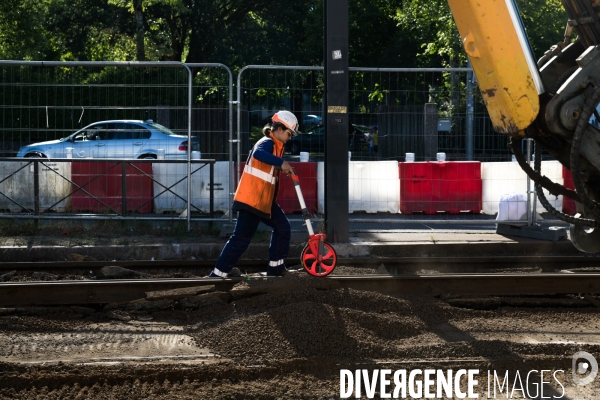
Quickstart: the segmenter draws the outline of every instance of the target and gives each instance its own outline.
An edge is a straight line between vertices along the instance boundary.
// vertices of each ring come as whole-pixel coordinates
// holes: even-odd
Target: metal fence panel
[[[351,126],[349,134],[349,166],[354,172],[350,186],[351,212],[377,213],[384,209],[380,204],[388,204],[394,185],[382,182],[394,175],[391,171],[363,163],[374,161],[393,161],[401,164],[407,161],[407,153],[413,153],[415,162],[435,161],[444,156],[446,161],[471,163],[512,162],[507,136],[495,133],[482,98],[473,80],[471,68],[430,68],[426,69],[390,68],[349,68],[349,113]],[[322,123],[325,117],[323,107],[323,71],[322,67],[270,66],[251,65],[243,68],[238,75],[238,145],[237,160],[242,164],[245,160],[251,147],[262,135],[262,128],[278,110],[285,109],[291,111],[299,118],[301,134],[290,140],[286,146],[285,158],[300,165],[306,160],[319,163],[324,159],[325,128]],[[400,185],[399,199],[405,201],[409,190],[414,204],[418,198],[429,204],[399,213],[389,206],[390,219],[366,218],[365,222],[381,222],[380,229],[391,228],[398,222],[452,222],[458,219],[475,223],[492,224],[501,197],[494,193],[483,202],[480,164],[463,164],[455,174],[465,174],[465,167],[473,177],[466,187],[458,187],[456,179],[436,175],[426,178],[418,172],[412,172],[413,187]],[[508,182],[507,190],[515,189],[527,196],[531,196],[523,174],[497,176],[487,167],[485,187],[503,191],[499,183]],[[369,127],[374,125],[378,128],[378,150],[375,155],[369,151]],[[319,201],[325,184],[322,176],[317,176]],[[385,188],[378,189],[372,182],[380,182]],[[419,183],[428,188],[420,194]],[[355,214],[349,217],[355,221],[361,218]],[[467,191],[462,197],[456,195],[461,191]],[[370,175],[365,171],[381,171]],[[320,200],[319,211],[323,212]],[[479,196],[478,202],[472,199]]]
[[[188,143],[180,147],[183,160],[192,158],[189,140],[192,136],[199,138],[202,159],[230,161],[231,152],[229,148],[232,134],[232,78],[230,70],[222,64],[186,64],[174,62],[45,62],[0,61],[0,157],[14,157],[23,145],[61,139],[94,122],[109,120],[152,120],[171,129],[175,133],[188,137]],[[183,177],[187,191],[183,197],[189,212],[192,180],[190,162]],[[160,150],[154,149],[152,156],[160,159]],[[231,183],[226,180],[227,192],[231,190]],[[182,172],[181,168],[177,168],[177,181]],[[70,207],[62,207],[60,211],[74,210]],[[78,157],[74,154],[74,160],[63,160],[69,164]],[[188,224],[191,217],[188,211]]]

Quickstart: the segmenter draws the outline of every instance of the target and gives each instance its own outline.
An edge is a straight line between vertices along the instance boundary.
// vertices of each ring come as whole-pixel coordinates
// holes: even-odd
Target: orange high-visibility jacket
[[[263,217],[270,218],[272,204],[276,196],[276,191],[278,187],[278,179],[280,171],[273,165],[264,163],[254,158],[253,154],[256,148],[263,142],[269,140],[273,141],[273,155],[282,158],[284,150],[283,143],[270,137],[265,136],[256,143],[249,155],[235,195],[232,209],[235,211],[245,209]]]

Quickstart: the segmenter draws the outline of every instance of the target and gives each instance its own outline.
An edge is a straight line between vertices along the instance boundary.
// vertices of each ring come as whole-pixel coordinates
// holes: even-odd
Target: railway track
[[[338,266],[342,266],[344,271],[352,271],[353,267],[372,268],[370,275],[357,275],[351,272],[344,276],[333,274],[325,279],[334,282],[337,287],[373,291],[389,295],[431,295],[454,294],[483,295],[512,295],[587,294],[600,293],[600,257],[590,256],[496,256],[492,257],[402,257],[386,258],[338,259]],[[229,291],[236,283],[251,279],[280,279],[276,278],[258,278],[250,276],[227,279],[212,279],[197,277],[207,275],[214,264],[214,260],[166,261],[117,261],[14,263],[0,263],[0,277],[8,270],[25,277],[34,272],[43,272],[59,276],[72,275],[83,275],[77,280],[65,280],[35,281],[29,277],[24,281],[0,282],[0,307],[31,305],[63,305],[125,302],[145,298],[148,292],[207,285],[214,285],[217,291]],[[102,268],[110,265],[148,274],[158,274],[162,278],[140,277],[133,279],[105,279],[101,272]],[[264,260],[243,260],[238,265],[241,270],[250,273],[264,270]],[[287,265],[298,265],[298,260],[286,260]],[[193,277],[181,278],[182,271]]]
[[[389,295],[430,295],[453,294],[484,295],[539,295],[576,293],[593,294],[600,293],[600,274],[592,273],[504,273],[502,274],[437,274],[392,276],[386,275],[338,276],[314,279],[332,281],[339,288],[373,291]],[[215,285],[217,291],[229,291],[236,283],[250,279],[247,277],[224,279],[195,278],[175,279],[147,279],[91,280],[32,282],[9,282],[0,284],[0,306],[45,305],[66,305],[123,302],[146,298],[146,293],[151,292],[208,285]],[[249,278],[254,280],[277,279],[284,283],[286,278]],[[299,289],[299,284],[292,284],[288,290]],[[277,285],[276,291],[286,290],[284,285]],[[265,285],[264,292],[269,292],[269,288]]]
[[[582,255],[580,256],[497,256],[455,257],[382,257],[360,258],[338,258],[338,265],[353,267],[369,267],[376,268],[383,264],[389,272],[394,274],[411,273],[423,269],[434,270],[441,273],[483,273],[493,270],[501,269],[536,268],[543,272],[554,272],[564,270],[573,270],[598,267],[600,272],[600,256],[594,256]],[[15,271],[20,273],[41,272],[60,274],[68,273],[85,275],[91,272],[96,273],[102,268],[108,265],[130,269],[135,271],[153,273],[167,273],[175,271],[192,273],[210,271],[214,266],[216,260],[155,260],[118,261],[65,261],[43,262],[8,262],[0,263],[0,275],[6,272]],[[239,268],[250,273],[263,271],[266,265],[264,260],[240,260],[237,264]],[[286,265],[297,265],[301,262],[296,258],[285,259]]]

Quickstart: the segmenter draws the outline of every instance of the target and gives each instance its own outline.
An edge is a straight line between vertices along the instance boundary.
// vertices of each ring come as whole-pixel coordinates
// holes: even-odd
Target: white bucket
[[[73,150],[75,150],[71,147],[68,147],[64,150],[66,150],[66,158],[72,158],[73,154]]]
[[[415,160],[415,154],[413,153],[406,153],[405,156],[405,162],[414,162]]]
[[[300,162],[308,162],[309,160],[309,153],[307,152],[300,152]]]
[[[192,151],[191,154],[191,159],[201,159],[201,152],[199,151]]]
[[[436,154],[436,157],[437,161],[446,161],[446,153],[442,152],[440,152]]]
[[[157,158],[160,159],[164,159],[165,157],[165,150],[163,149],[157,149]]]

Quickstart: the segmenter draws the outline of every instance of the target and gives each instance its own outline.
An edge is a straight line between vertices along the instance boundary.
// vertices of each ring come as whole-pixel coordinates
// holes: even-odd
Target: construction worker
[[[369,148],[369,154],[371,158],[375,159],[377,158],[378,148],[378,129],[377,125],[374,125],[369,127],[369,134],[368,138]]]
[[[226,277],[230,274],[234,275],[233,267],[248,247],[261,221],[273,229],[269,250],[269,263],[266,271],[268,276],[283,276],[287,270],[283,260],[288,256],[291,232],[290,223],[281,208],[276,202],[280,173],[289,174],[292,168],[288,162],[283,160],[284,148],[285,143],[293,136],[297,135],[298,121],[294,114],[288,111],[279,111],[272,116],[272,124],[267,124],[263,129],[263,137],[254,146],[250,152],[235,195],[232,210],[239,212],[234,232],[224,247],[214,268],[209,277]],[[239,275],[239,269],[234,271]]]

